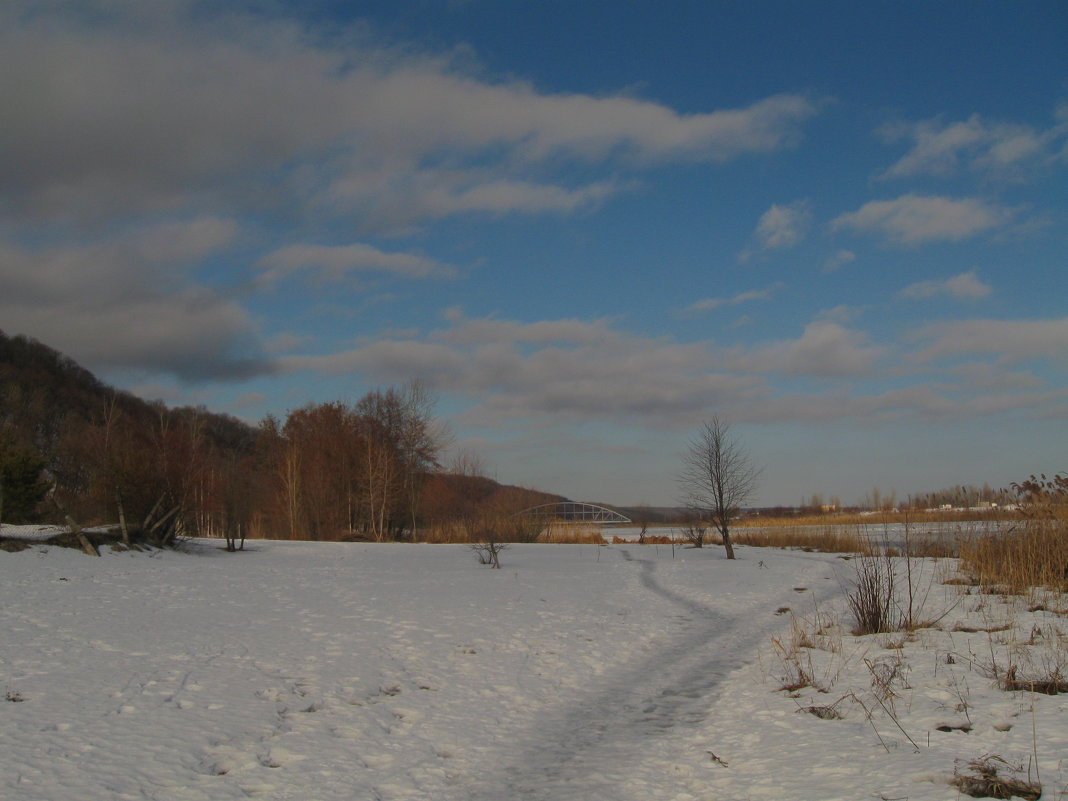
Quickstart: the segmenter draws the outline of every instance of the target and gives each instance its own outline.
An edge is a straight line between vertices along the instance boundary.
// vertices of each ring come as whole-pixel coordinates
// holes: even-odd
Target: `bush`
[[[856,627],[852,632],[857,635],[888,633],[900,629],[899,621],[895,619],[895,590],[896,578],[892,563],[888,557],[866,556],[855,560],[855,576],[853,590],[847,594],[848,605],[856,620]]]

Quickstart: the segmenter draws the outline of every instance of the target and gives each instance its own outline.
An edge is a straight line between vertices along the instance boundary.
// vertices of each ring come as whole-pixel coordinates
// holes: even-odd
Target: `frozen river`
[[[1003,521],[939,521],[935,522],[912,523],[906,526],[900,523],[885,524],[881,523],[841,525],[801,526],[787,528],[775,527],[776,531],[795,531],[799,535],[838,531],[846,534],[857,533],[865,538],[876,547],[889,548],[904,551],[907,543],[928,543],[933,542],[955,544],[961,537],[969,537],[1006,529],[1011,523]],[[615,537],[624,540],[637,542],[641,529],[637,526],[604,526],[601,533],[609,543]],[[680,526],[648,528],[647,536],[670,537],[678,541],[685,541],[684,528]],[[761,527],[732,527],[732,534],[736,537],[743,537],[747,533],[766,531]],[[707,536],[714,536],[714,531],[710,528]]]

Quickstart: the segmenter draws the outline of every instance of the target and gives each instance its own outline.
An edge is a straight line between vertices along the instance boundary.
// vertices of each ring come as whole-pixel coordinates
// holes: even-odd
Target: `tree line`
[[[150,529],[158,540],[179,535],[224,537],[231,544],[244,537],[315,539],[365,538],[379,541],[408,539],[419,526],[443,510],[432,508],[435,500],[459,508],[456,480],[441,483],[439,461],[447,438],[434,416],[434,397],[418,382],[370,391],[356,402],[312,403],[289,412],[283,419],[269,416],[257,426],[198,407],[169,408],[108,387],[68,358],[34,340],[0,334],[0,515],[8,523],[69,516],[87,524],[122,520],[134,528]],[[430,508],[423,496],[429,485]]]

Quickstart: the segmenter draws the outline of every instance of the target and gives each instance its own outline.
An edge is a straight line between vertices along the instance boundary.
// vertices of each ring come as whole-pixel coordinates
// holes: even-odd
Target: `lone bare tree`
[[[748,452],[731,435],[730,426],[715,416],[705,422],[691,441],[678,478],[686,504],[715,527],[721,535],[728,560],[735,558],[729,530],[730,518],[752,498],[762,471],[753,466]]]

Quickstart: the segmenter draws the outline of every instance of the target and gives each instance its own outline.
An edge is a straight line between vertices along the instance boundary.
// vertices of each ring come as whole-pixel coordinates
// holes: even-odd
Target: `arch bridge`
[[[600,505],[584,502],[563,501],[536,506],[518,513],[520,515],[533,517],[546,522],[555,521],[622,524],[633,522],[629,518],[616,511]]]

